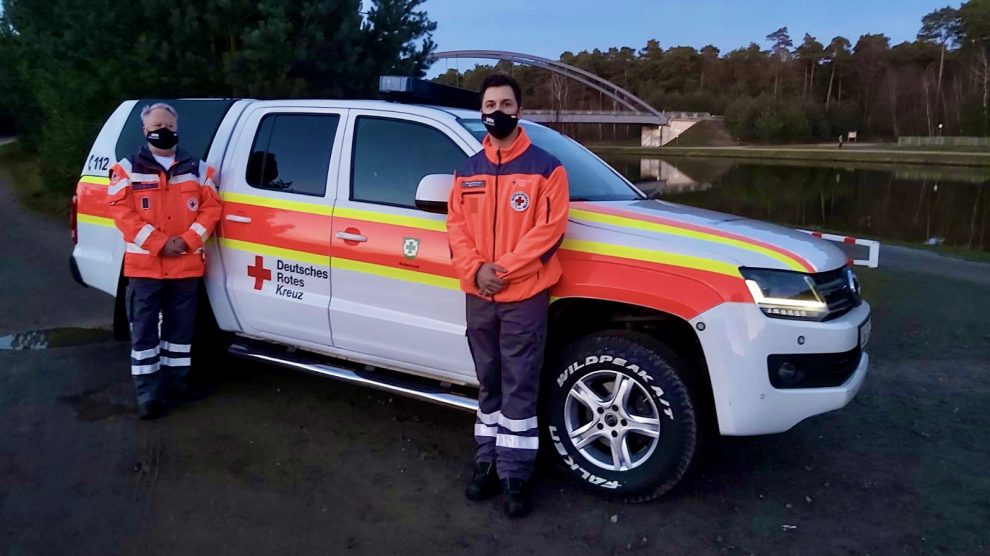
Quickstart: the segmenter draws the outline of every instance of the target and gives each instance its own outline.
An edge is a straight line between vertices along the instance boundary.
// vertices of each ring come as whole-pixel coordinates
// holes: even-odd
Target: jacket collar
[[[147,145],[143,145],[139,151],[138,158],[142,159],[145,163],[154,166],[161,167]],[[176,148],[175,162],[171,168],[174,168],[192,158],[189,153],[180,148]],[[170,170],[169,168],[165,168],[166,172]]]
[[[531,142],[524,128],[518,125],[519,134],[510,147],[506,149],[500,149],[494,146],[491,142],[491,135],[486,135],[483,140],[482,144],[487,158],[491,163],[496,164],[500,162],[504,164],[520,156],[531,146]],[[501,160],[499,157],[499,151],[501,151]]]

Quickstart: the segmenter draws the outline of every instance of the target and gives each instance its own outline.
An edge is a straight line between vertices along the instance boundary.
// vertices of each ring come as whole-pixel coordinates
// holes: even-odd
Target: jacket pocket
[[[478,190],[472,190],[462,191],[460,195],[461,204],[463,205],[463,209],[466,214],[475,215],[480,212],[486,191],[483,189]]]

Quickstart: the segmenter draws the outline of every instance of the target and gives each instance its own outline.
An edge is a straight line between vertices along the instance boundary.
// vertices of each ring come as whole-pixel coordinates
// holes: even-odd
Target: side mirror
[[[418,209],[430,212],[445,214],[447,211],[447,204],[450,192],[453,186],[454,180],[454,176],[450,174],[431,174],[423,177],[418,186],[415,198],[415,204]]]

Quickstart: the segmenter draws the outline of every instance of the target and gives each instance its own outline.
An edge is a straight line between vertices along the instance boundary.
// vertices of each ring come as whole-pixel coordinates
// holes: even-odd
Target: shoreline
[[[934,151],[923,151],[848,147],[841,150],[835,147],[752,147],[748,146],[730,147],[643,147],[594,145],[589,148],[597,154],[618,154],[693,157],[711,157],[762,160],[777,160],[832,162],[840,163],[857,162],[896,164],[929,165],[934,164],[950,166],[990,167],[990,152]]]

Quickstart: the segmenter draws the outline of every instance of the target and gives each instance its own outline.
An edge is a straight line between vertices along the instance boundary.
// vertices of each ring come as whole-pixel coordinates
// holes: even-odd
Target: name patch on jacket
[[[476,180],[472,181],[467,181],[463,183],[463,188],[469,188],[484,187],[486,184],[485,180]]]
[[[132,190],[137,191],[155,189],[159,188],[160,183],[156,181],[154,182],[145,182],[131,183]]]

